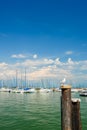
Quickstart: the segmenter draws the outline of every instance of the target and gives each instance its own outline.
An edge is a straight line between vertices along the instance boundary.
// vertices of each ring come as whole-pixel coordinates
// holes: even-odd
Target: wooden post
[[[81,122],[80,111],[80,99],[72,99],[72,129],[75,130],[82,130]]]
[[[64,130],[72,130],[72,126],[71,117],[72,113],[71,115],[71,86],[61,86],[61,95],[62,93],[61,98],[61,129]]]

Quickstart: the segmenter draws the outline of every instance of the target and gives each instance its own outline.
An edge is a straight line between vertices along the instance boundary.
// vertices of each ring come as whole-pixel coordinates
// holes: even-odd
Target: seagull
[[[63,84],[64,86],[65,81],[66,83],[66,78],[64,78],[64,79],[60,81],[62,87]]]

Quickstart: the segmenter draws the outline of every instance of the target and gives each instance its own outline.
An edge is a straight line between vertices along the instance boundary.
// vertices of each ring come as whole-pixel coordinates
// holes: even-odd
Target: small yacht
[[[1,88],[0,87],[0,92],[11,92],[11,89],[7,88],[3,88],[5,87]]]
[[[45,88],[41,88],[39,91],[39,92],[44,93],[48,93],[52,91],[51,89]]]
[[[36,92],[35,88],[24,88],[24,93],[32,93]]]
[[[87,96],[87,90],[82,90],[82,93],[81,91],[79,95],[82,96]]]

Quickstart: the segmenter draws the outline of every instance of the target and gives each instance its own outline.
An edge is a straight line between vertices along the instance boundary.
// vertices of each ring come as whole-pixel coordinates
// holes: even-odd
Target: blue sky
[[[49,64],[42,62],[46,59],[55,61],[58,57],[61,64],[61,79],[63,76],[62,70],[67,69],[63,66],[65,63],[69,67],[75,65],[73,70],[70,70],[70,74],[74,76],[70,76],[75,78],[77,70],[78,74],[80,82],[82,77],[80,77],[79,74],[80,72],[82,76],[84,75],[87,76],[86,72],[87,72],[86,62],[87,58],[87,4],[86,0],[60,0],[43,0],[45,1],[37,0],[4,0],[2,1],[0,0],[0,66],[4,66],[3,62],[4,63],[9,66],[13,65],[14,66],[18,63],[26,63],[27,60],[30,65],[32,60],[32,66],[37,67],[37,70],[32,70],[33,73],[37,73],[44,71],[44,67],[48,67],[51,66],[52,68],[54,63]],[[74,62],[73,63],[72,65],[68,65],[69,60],[70,61]],[[39,65],[38,67],[34,65],[37,61]],[[70,75],[64,73],[65,77],[69,77]],[[77,63],[80,65],[77,67],[76,68]],[[79,68],[79,66],[81,67],[81,64],[83,69]],[[7,70],[11,69],[7,66]],[[82,78],[82,81],[87,79]],[[58,62],[56,66],[57,67],[56,70],[57,70],[59,66],[57,68]],[[50,74],[49,72],[49,78],[50,76],[51,72]],[[4,72],[2,72],[3,74],[4,76]],[[46,74],[43,75],[47,75],[47,72]],[[57,74],[56,79],[58,76]],[[53,71],[54,73],[54,68]]]

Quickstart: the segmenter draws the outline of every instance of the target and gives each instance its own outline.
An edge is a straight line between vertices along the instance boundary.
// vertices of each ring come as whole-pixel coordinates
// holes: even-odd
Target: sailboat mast
[[[17,82],[18,75],[18,71],[16,69],[16,89],[18,86],[18,80]]]
[[[22,71],[21,74],[21,88],[23,88],[22,81]]]
[[[26,67],[25,69],[25,89],[26,87]]]

